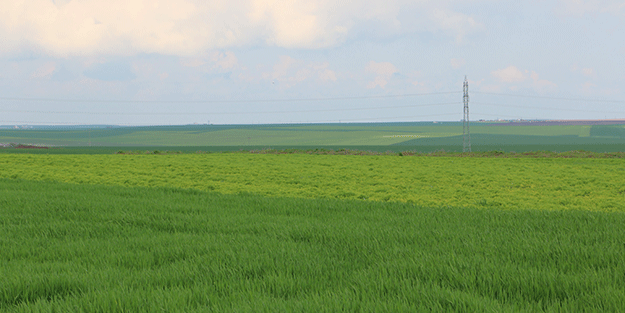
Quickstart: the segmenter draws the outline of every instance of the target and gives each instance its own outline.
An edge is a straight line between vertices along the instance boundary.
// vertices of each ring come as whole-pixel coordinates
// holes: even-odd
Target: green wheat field
[[[153,129],[145,134],[136,130],[102,129],[100,140],[91,129],[91,147],[79,141],[88,130],[0,130],[0,142],[45,146],[50,149],[0,148],[0,312],[489,312],[625,312],[625,160],[623,152],[623,125],[543,128],[483,125],[483,138],[500,138],[502,144],[480,145],[480,128],[472,138],[477,154],[454,153],[463,141],[455,126],[427,125],[420,134],[415,125],[400,138],[401,127],[378,125],[378,131],[362,130],[366,136],[380,136],[380,142],[359,141],[354,129],[323,131],[309,125],[290,141],[264,136],[266,142],[245,143],[258,128],[202,131]],[[212,132],[246,132],[238,142],[221,138]],[[368,153],[356,151],[361,143]]]

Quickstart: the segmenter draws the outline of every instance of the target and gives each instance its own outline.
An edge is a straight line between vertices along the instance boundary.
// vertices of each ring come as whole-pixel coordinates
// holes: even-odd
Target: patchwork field
[[[252,312],[302,311],[397,312],[433,311],[456,312],[492,311],[499,312],[567,312],[588,311],[619,312],[625,310],[625,186],[625,159],[561,158],[483,158],[382,155],[333,155],[232,153],[153,155],[99,154],[0,154],[0,311],[7,312],[203,312],[207,311]]]
[[[155,147],[163,146],[176,147],[229,147],[235,150],[242,148],[287,147],[319,147],[323,146],[356,149],[390,149],[395,151],[412,150],[429,152],[443,149],[447,151],[462,151],[462,123],[454,122],[431,123],[431,122],[407,123],[333,124],[215,125],[163,126],[156,127],[72,128],[55,127],[28,129],[0,129],[0,143],[17,143],[52,146],[132,146]],[[471,137],[473,151],[485,151],[496,150],[521,152],[540,150],[559,151],[584,150],[600,152],[613,151],[625,151],[625,125],[537,125],[486,123],[472,123],[471,128]]]

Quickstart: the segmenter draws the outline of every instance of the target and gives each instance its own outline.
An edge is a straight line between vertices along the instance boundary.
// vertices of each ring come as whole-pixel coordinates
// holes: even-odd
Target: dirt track
[[[17,149],[48,149],[50,148],[46,146],[42,146],[24,145],[18,145],[14,147]]]

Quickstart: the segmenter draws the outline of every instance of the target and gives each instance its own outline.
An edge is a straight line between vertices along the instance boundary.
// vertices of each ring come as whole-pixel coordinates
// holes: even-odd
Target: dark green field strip
[[[526,145],[539,145],[543,146],[564,145],[614,145],[616,144],[625,145],[625,138],[601,137],[602,138],[588,137],[580,137],[571,135],[555,136],[521,135],[506,135],[471,133],[471,140],[472,146],[502,145],[503,146],[517,145],[521,146]],[[462,135],[458,136],[443,137],[429,138],[422,138],[409,140],[393,145],[406,145],[411,146],[428,145],[458,145],[458,142],[462,143]]]
[[[592,127],[590,131],[590,136],[597,137],[608,137],[625,138],[625,127],[622,125],[597,125]]]
[[[0,186],[0,311],[13,312],[118,312],[191,311],[322,312],[348,311],[377,312],[455,311],[463,312],[550,311],[578,312],[585,311],[621,312],[625,310],[625,214],[577,211],[504,210],[461,208],[424,208],[406,204],[353,201],[265,198],[247,194],[225,195],[189,190],[109,187],[9,180],[2,179]]]
[[[499,150],[508,152],[513,151],[517,152],[538,151],[551,151],[560,152],[577,150],[581,150],[597,152],[612,152],[625,151],[625,139],[613,137],[581,137],[569,135],[567,136],[546,136],[512,135],[471,134],[471,145],[473,151],[488,151]],[[463,140],[462,136],[452,136],[448,137],[424,138],[409,140],[392,145],[399,146],[413,147],[414,150],[427,152],[439,150],[452,151],[462,151],[462,144]]]
[[[91,130],[87,129],[75,130],[40,130],[36,129],[28,130],[0,130],[0,137],[18,137],[26,139],[39,139],[39,138],[47,140],[69,140],[79,138],[92,138],[113,137],[123,135],[131,134],[139,130],[135,128],[99,128]]]

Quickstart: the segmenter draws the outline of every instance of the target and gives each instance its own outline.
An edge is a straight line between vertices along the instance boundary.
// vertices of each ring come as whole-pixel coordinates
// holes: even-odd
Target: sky
[[[142,125],[373,122],[428,121],[460,121],[463,117],[463,80],[468,77],[470,119],[604,119],[625,118],[625,0],[546,0],[542,1],[450,0],[307,0],[3,0],[0,9],[0,121],[1,125],[60,125],[91,124]]]

